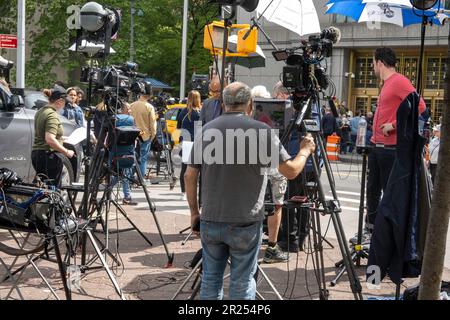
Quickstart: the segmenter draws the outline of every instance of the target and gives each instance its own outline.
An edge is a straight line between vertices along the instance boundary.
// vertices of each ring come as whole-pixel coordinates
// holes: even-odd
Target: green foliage
[[[26,75],[27,87],[35,87],[40,88],[49,86],[56,80],[55,66],[61,66],[71,75],[85,63],[84,59],[74,54],[69,54],[67,49],[74,43],[75,33],[67,31],[66,22],[68,16],[66,12],[67,7],[73,4],[81,6],[88,1],[72,0],[27,0],[27,44],[31,49],[31,55],[27,58]],[[135,50],[135,60],[140,66],[139,71],[165,82],[178,89],[180,76],[183,0],[135,0],[135,9],[144,11],[142,17],[135,14],[134,18]],[[188,67],[187,79],[189,80],[193,72],[200,73],[207,73],[212,59],[208,51],[203,48],[203,28],[205,24],[211,22],[216,16],[218,11],[216,6],[208,5],[208,0],[190,0],[189,16]],[[118,0],[98,1],[103,5],[121,10],[122,16],[121,27],[117,40],[113,41],[112,46],[117,53],[108,57],[107,63],[121,64],[130,59],[130,35],[131,1]],[[3,17],[8,17],[0,20],[0,32],[11,33],[16,33],[16,19],[17,1],[2,1],[0,8]],[[72,75],[68,83],[73,84],[78,81]]]

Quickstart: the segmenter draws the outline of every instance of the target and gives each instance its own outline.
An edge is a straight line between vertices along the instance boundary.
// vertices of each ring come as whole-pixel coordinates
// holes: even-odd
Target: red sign
[[[11,49],[16,49],[18,41],[17,40],[17,36],[13,35],[0,34],[0,48]]]

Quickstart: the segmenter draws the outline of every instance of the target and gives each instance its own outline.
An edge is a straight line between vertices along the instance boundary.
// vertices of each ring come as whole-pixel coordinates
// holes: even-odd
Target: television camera
[[[94,90],[97,92],[108,90],[110,88],[118,89],[122,96],[126,95],[130,92],[136,94],[145,94],[146,86],[145,78],[148,76],[137,72],[138,65],[132,62],[128,62],[122,65],[113,65],[102,68],[83,67],[81,70],[80,82],[85,83],[89,83],[90,76]]]
[[[274,51],[273,55],[277,61],[286,61],[287,66],[283,67],[283,85],[294,93],[301,93],[306,92],[315,86],[319,91],[328,89],[330,83],[330,79],[326,73],[326,68],[321,66],[321,62],[332,55],[332,51],[333,45],[339,42],[341,35],[340,30],[334,27],[330,27],[323,30],[320,35],[312,35],[306,40],[302,40],[300,47],[289,49]]]
[[[193,74],[192,77],[191,82],[191,86],[192,90],[198,90],[201,95],[202,99],[204,99],[208,98],[209,92],[209,82],[210,84],[209,75],[207,74]]]

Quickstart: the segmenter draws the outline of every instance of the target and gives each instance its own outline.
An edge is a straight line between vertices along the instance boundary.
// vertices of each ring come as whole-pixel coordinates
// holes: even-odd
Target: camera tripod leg
[[[139,168],[139,166],[137,166],[137,162],[136,158],[134,159],[135,165],[135,170],[136,170],[139,181],[142,187],[149,206],[149,208],[154,220],[160,236],[163,245],[167,256],[168,260],[166,267],[172,267],[174,258],[174,254],[170,253],[164,238],[159,222],[155,213],[156,209],[154,204],[151,199],[148,191]]]
[[[11,272],[11,267],[8,267],[2,259],[0,257],[0,262],[3,266],[6,271],[7,274],[1,282],[0,280],[0,283],[3,283],[5,280],[10,278],[13,283],[17,283],[17,282]],[[22,295],[21,291],[17,288],[16,290],[21,300],[25,300],[23,296]]]
[[[47,254],[44,252],[38,256],[30,255],[26,255],[27,262],[13,272],[11,271],[14,267],[19,257],[17,255],[10,267],[7,267],[4,263],[2,259],[0,259],[6,270],[7,274],[0,282],[1,283],[9,279],[13,280],[14,285],[13,286],[6,296],[6,299],[9,298],[15,288],[21,300],[25,300],[24,299],[18,287],[18,283],[25,271],[30,264],[45,284],[49,289],[54,297],[58,300],[60,300],[58,296],[52,287],[48,282],[35,263],[38,259]],[[23,244],[21,244],[15,235],[10,230],[9,232],[17,244],[23,249],[28,241],[30,234],[25,237]],[[15,280],[14,275],[18,273],[20,272],[19,276]]]
[[[320,293],[320,300],[327,300],[329,295],[328,291],[326,287],[325,268],[324,264],[323,251],[321,230],[320,221],[320,215],[318,211],[312,212],[311,217],[312,224],[313,230],[316,230],[318,232],[313,232],[313,238],[315,257],[316,263],[319,267],[316,271],[316,277]]]
[[[282,296],[280,294],[273,284],[269,277],[267,275],[260,266],[258,263],[257,267],[258,271],[266,281],[270,288],[272,289],[278,300],[283,300]],[[257,295],[259,295],[261,296],[261,300],[264,300],[264,298],[260,295],[258,291],[257,290]]]
[[[344,274],[346,271],[346,266],[344,265],[344,261],[342,261],[340,269],[336,277],[331,281],[330,285],[333,287],[336,285],[339,280]],[[355,261],[356,259],[357,254],[355,253],[353,253],[352,256],[352,260]]]
[[[180,231],[179,230],[179,234],[182,234],[188,230],[192,228],[190,226],[186,228]]]
[[[201,285],[201,281],[199,279],[195,284],[194,282],[193,289],[192,287],[193,291],[192,294],[189,296],[187,300],[194,300],[198,293],[199,293]]]
[[[72,299],[71,292],[68,285],[67,281],[67,277],[66,268],[62,259],[61,254],[59,248],[59,246],[56,235],[53,235],[52,239],[54,247],[60,273],[67,301]]]
[[[171,300],[175,300],[192,277],[196,272],[200,272],[200,270],[202,263],[202,259],[199,259],[199,260],[195,266],[183,282],[181,286],[179,288],[175,293]],[[202,281],[198,281],[199,285],[201,282]],[[197,282],[197,279],[196,280]]]
[[[85,231],[93,246],[97,254],[99,259],[100,259],[102,264],[110,279],[116,291],[122,300],[126,300],[126,299],[115,278],[113,274],[109,268],[100,250],[92,233],[92,230],[86,229]]]
[[[181,245],[184,246],[190,238],[192,236],[193,232],[192,230],[182,242]]]
[[[120,205],[114,200],[110,200],[110,201],[117,209],[122,216],[132,225],[134,230],[136,230],[147,243],[151,246],[153,246],[152,242],[148,239],[146,235],[142,233],[142,232],[130,218],[128,215]]]
[[[320,200],[326,212],[331,215],[332,220],[344,264],[347,271],[351,288],[355,298],[361,300],[363,299],[361,291],[362,291],[361,285],[347,244],[342,223],[339,214],[335,208],[330,207],[332,203],[326,202],[325,193],[320,180],[319,158],[318,153],[321,154],[326,171],[327,176],[333,196],[334,202],[338,204],[339,203],[335,187],[334,177],[332,175],[331,167],[327,157],[326,150],[321,136],[319,133],[315,133],[315,140],[318,148],[315,154],[311,157],[319,193]]]

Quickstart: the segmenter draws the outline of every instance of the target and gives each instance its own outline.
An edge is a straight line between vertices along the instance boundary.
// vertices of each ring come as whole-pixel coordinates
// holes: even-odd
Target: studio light
[[[1,56],[0,57],[0,68],[9,69],[11,69],[12,68],[14,64],[13,62],[6,59]]]
[[[112,37],[118,32],[120,23],[120,15],[116,10],[103,7],[103,6],[95,2],[89,2],[83,6],[80,11],[80,21],[82,29],[88,33],[89,33],[89,38],[95,39],[96,38],[104,37],[108,28],[110,28]]]
[[[414,8],[418,9],[419,10],[427,10],[432,8],[439,0],[410,0],[410,1]]]

